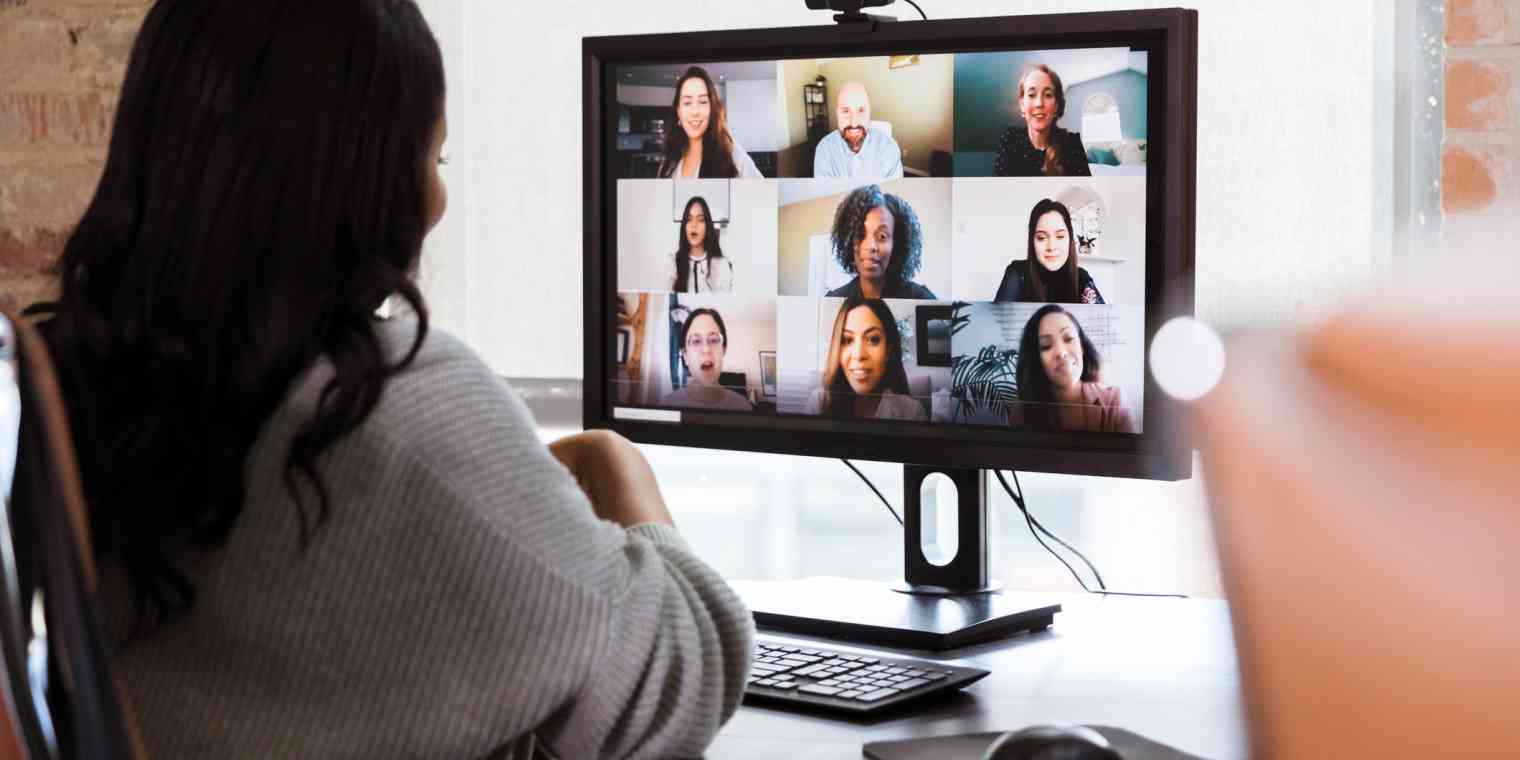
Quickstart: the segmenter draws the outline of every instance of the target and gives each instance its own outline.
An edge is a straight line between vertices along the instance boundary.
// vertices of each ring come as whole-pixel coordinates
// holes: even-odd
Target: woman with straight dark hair
[[[1073,315],[1057,304],[1048,304],[1035,312],[1022,331],[1016,371],[1021,403],[1014,406],[1010,414],[1010,424],[1041,432],[1079,431],[1137,433],[1130,410],[1125,407],[1120,388],[1101,383],[1102,357]]]
[[[671,288],[676,293],[731,292],[733,288],[733,267],[730,259],[723,255],[720,237],[706,200],[701,196],[693,196],[686,205],[678,236],[678,247],[671,262],[674,272]]]
[[[1029,220],[1026,259],[1013,261],[1007,266],[993,301],[1104,304],[1104,300],[1090,274],[1079,265],[1077,244],[1070,213],[1065,204],[1049,199],[1042,199],[1031,211]]]
[[[412,0],[159,0],[149,11],[131,52],[102,179],[60,262],[60,299],[36,309],[62,381],[98,550],[104,619],[123,644],[116,662],[151,757],[511,756],[540,740],[564,758],[698,755],[740,700],[752,644],[748,613],[719,577],[692,554],[673,527],[647,463],[627,441],[603,432],[540,445],[530,414],[488,367],[458,340],[428,328],[428,311],[412,277],[425,235],[443,214],[444,71],[437,43]],[[393,294],[416,316],[381,321],[375,311]]]
[[[911,397],[902,357],[901,338],[894,315],[884,301],[855,295],[848,297],[842,302],[834,322],[820,387],[811,394],[804,413],[840,418],[927,420],[922,403]]]
[[[1091,171],[1079,133],[1069,131],[1056,124],[1065,114],[1067,104],[1063,84],[1056,72],[1045,64],[1036,64],[1025,69],[1017,82],[1017,102],[1024,125],[1008,127],[1002,135],[994,167],[994,176],[1013,177],[1044,176],[1091,176]]]
[[[732,136],[728,129],[726,109],[714,81],[705,69],[699,66],[690,66],[678,80],[672,107],[672,117],[665,127],[664,155],[658,174],[662,178],[759,178],[763,176],[754,161]]]

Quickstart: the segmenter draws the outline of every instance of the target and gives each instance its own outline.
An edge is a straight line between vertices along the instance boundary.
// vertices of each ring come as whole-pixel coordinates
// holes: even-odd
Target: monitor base
[[[787,581],[735,581],[731,584],[751,609],[758,628],[865,644],[935,651],[942,651],[1005,638],[1025,631],[1036,632],[1050,627],[1061,608],[1059,595],[1016,591],[995,591],[969,594],[937,595],[898,593],[889,584],[833,577],[818,577]]]

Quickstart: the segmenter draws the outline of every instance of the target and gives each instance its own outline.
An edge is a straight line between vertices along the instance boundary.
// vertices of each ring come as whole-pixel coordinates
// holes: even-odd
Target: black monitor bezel
[[[1183,407],[1161,391],[1148,371],[1145,380],[1145,431],[1139,435],[1030,433],[985,428],[878,421],[843,423],[797,417],[742,416],[742,427],[720,413],[683,412],[680,425],[615,418],[608,384],[615,367],[615,255],[610,246],[617,233],[605,167],[615,138],[607,127],[616,92],[605,87],[607,67],[633,63],[731,61],[921,53],[1126,46],[1149,50],[1147,213],[1146,346],[1170,318],[1193,315],[1196,123],[1197,11],[1174,9],[1061,14],[883,23],[583,38],[583,152],[585,327],[583,424],[586,429],[607,428],[644,443],[953,466],[1173,480],[1192,476],[1192,442],[1182,421]],[[721,416],[731,424],[711,424]]]

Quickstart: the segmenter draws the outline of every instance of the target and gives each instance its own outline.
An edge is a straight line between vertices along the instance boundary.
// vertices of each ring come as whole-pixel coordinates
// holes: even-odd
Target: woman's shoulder
[[[925,286],[911,280],[903,280],[895,291],[890,297],[897,298],[923,300],[934,300],[937,298],[932,291]]]
[[[1003,276],[993,300],[999,302],[1018,301],[1022,292],[1027,274],[1027,267],[1025,258],[1010,262],[1006,267]]]
[[[911,396],[888,391],[883,394],[878,406],[877,419],[912,420],[927,420],[923,405]]]
[[[1117,386],[1106,385],[1097,381],[1083,382],[1084,396],[1092,403],[1106,407],[1123,406],[1122,390]]]
[[[861,292],[858,275],[844,285],[824,293],[826,297],[849,297],[853,295],[859,295]]]
[[[821,387],[812,389],[804,409],[804,414],[820,414],[825,390]]]

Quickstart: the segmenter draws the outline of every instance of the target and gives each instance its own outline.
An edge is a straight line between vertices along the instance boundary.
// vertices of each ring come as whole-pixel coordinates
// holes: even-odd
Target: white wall
[[[421,279],[438,327],[463,336],[497,371],[510,376],[577,377],[581,375],[581,43],[582,36],[824,24],[827,14],[807,11],[797,0],[739,3],[728,0],[651,0],[630,4],[569,0],[552,3],[503,3],[484,0],[419,0],[445,50],[450,85],[449,213],[428,242]],[[1197,303],[1200,317],[1227,328],[1271,323],[1311,313],[1343,297],[1386,262],[1386,252],[1373,244],[1374,200],[1375,156],[1374,36],[1381,7],[1371,0],[1329,3],[1294,0],[1272,3],[1196,0],[1200,15]],[[925,10],[935,18],[1171,6],[1175,0],[922,0]],[[913,10],[901,3],[890,10],[906,18]]]

